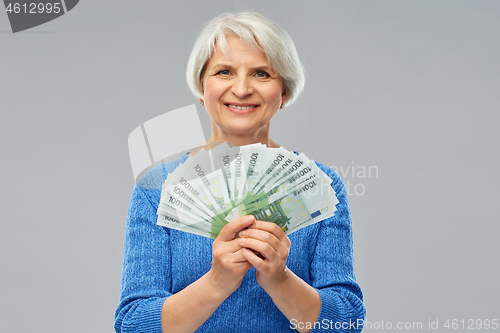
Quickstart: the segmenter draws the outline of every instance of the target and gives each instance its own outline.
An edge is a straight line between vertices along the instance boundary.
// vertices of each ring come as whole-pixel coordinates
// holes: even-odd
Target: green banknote
[[[334,190],[330,185],[332,180],[317,167],[316,163],[303,154],[298,155],[283,148],[268,148],[261,144],[255,144],[240,147],[224,143],[215,147],[200,149],[197,153],[192,155],[172,173],[167,178],[162,188],[161,200],[158,209],[158,224],[170,228],[212,238],[216,238],[222,228],[231,221],[241,216],[252,215],[258,220],[276,223],[288,234],[307,226],[333,216],[338,202]]]

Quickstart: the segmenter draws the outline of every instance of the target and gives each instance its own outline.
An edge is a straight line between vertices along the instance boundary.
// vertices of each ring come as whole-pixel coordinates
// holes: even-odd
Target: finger
[[[245,249],[249,249],[259,253],[267,260],[272,261],[277,257],[279,252],[272,246],[270,244],[257,239],[251,238],[245,238],[239,238],[239,245],[245,248]]]
[[[261,229],[250,228],[239,232],[241,238],[250,238],[258,240],[262,242],[267,243],[273,247],[276,251],[278,251],[280,247],[286,247],[286,244],[281,244],[280,240],[272,233],[265,231]]]
[[[239,247],[241,248],[236,252],[232,254],[232,260],[236,263],[242,263],[247,262],[247,260],[245,256],[243,254],[243,248]]]
[[[240,246],[238,242],[238,238],[227,241],[222,241],[220,240],[216,242],[214,242],[213,249],[215,251],[220,254],[224,253],[233,254],[241,250],[242,247]]]
[[[241,252],[244,257],[249,263],[250,264],[258,270],[260,270],[264,264],[265,260],[256,255],[256,254],[249,249],[245,248],[243,248]]]
[[[248,227],[255,222],[255,217],[251,215],[247,215],[249,216],[244,216],[236,219],[230,222],[222,228],[219,234],[216,239],[223,241],[230,241],[234,239],[237,233],[243,229]]]
[[[283,229],[276,224],[271,222],[261,221],[255,221],[255,223],[249,228],[263,230],[271,233],[277,237],[280,241],[288,240],[288,238]]]

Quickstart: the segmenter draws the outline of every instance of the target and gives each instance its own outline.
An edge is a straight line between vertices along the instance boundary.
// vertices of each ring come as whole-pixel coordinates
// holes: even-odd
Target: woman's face
[[[261,137],[269,134],[269,123],[286,97],[283,91],[282,79],[273,71],[263,51],[250,47],[246,42],[235,36],[225,36],[230,50],[227,58],[217,45],[207,65],[203,79],[204,103],[212,121],[212,131],[217,130],[218,134],[225,138],[237,136],[252,137]]]

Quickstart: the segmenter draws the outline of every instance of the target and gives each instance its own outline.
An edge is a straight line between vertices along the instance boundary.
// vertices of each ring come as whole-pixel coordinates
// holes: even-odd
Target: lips
[[[226,105],[231,108],[235,108],[243,110],[257,107],[256,105],[248,106],[239,106],[230,104]]]
[[[254,112],[259,106],[259,105],[247,103],[227,103],[229,104],[225,104],[226,108],[230,111],[237,114],[248,114]]]

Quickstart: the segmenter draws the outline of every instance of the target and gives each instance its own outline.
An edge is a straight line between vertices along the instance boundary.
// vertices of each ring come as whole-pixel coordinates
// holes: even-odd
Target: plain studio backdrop
[[[185,68],[196,34],[207,21],[223,11],[256,10],[281,24],[293,38],[306,70],[306,88],[295,104],[280,111],[271,125],[272,138],[284,147],[306,153],[311,158],[336,168],[348,187],[353,222],[356,275],[364,293],[368,322],[380,328],[381,323],[423,322],[423,331],[438,319],[441,331],[447,319],[468,320],[500,319],[498,300],[500,294],[499,241],[499,179],[500,3],[496,1],[258,1],[134,2],[83,0],[73,10],[55,20],[26,31],[12,34],[6,12],[0,12],[0,127],[1,143],[0,322],[2,332],[112,332],[114,311],[118,303],[124,231],[129,198],[134,184],[128,153],[127,137],[134,128],[157,115],[198,102],[185,84]],[[209,134],[209,118],[197,104],[205,133]]]

